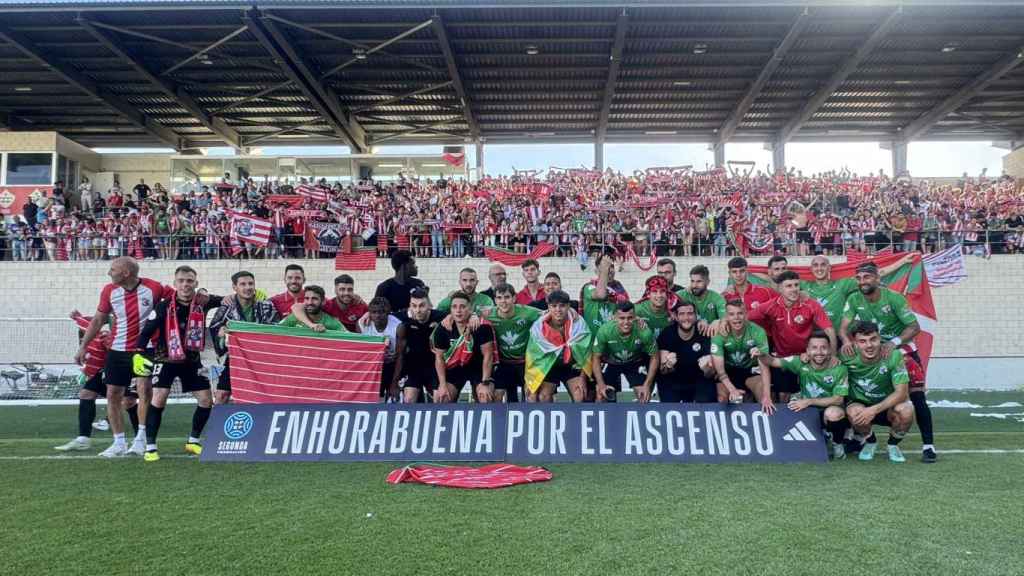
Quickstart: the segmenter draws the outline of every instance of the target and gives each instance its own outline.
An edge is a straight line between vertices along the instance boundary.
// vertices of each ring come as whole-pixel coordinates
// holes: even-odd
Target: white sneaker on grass
[[[98,454],[99,457],[104,458],[111,458],[109,459],[125,457],[127,454],[126,446],[123,444],[114,443],[104,451]]]
[[[91,449],[91,439],[87,437],[77,437],[62,445],[54,447],[55,450],[64,452],[73,451],[83,451]]]
[[[131,447],[127,451],[127,455],[144,456],[146,449],[146,445],[145,438],[137,436],[133,441]]]

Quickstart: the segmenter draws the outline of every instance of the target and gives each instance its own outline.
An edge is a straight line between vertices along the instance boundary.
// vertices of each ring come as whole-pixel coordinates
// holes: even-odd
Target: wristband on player
[[[899,337],[895,337],[890,340],[890,342],[893,346],[897,347],[901,346],[903,342],[901,338]]]

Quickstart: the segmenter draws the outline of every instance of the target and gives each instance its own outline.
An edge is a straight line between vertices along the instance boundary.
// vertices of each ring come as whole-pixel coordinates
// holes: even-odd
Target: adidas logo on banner
[[[813,442],[818,440],[808,427],[801,421],[795,424],[784,436],[784,440],[789,441],[794,441]]]

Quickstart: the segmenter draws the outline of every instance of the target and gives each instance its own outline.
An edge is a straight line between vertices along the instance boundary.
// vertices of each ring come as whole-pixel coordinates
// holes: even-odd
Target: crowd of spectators
[[[794,171],[774,175],[722,168],[699,172],[684,166],[629,173],[558,168],[483,179],[474,183],[460,179],[399,178],[388,182],[365,180],[348,184],[247,178],[234,181],[228,173],[217,183],[189,186],[171,193],[157,182],[152,188],[142,180],[130,190],[117,183],[103,195],[86,180],[73,191],[58,183],[51,194],[32,197],[0,227],[0,258],[7,260],[98,260],[123,256],[171,259],[325,257],[312,232],[328,222],[341,237],[350,236],[356,245],[377,246],[382,255],[395,248],[409,249],[418,257],[481,256],[485,246],[524,253],[547,241],[558,256],[586,254],[593,247],[612,246],[644,256],[718,256],[777,253],[785,255],[840,254],[849,249],[933,252],[958,243],[988,253],[1024,252],[1024,191],[1016,178],[978,176],[943,182],[875,175],[861,176],[846,171],[807,175]],[[231,217],[237,212],[270,221],[272,234],[266,247],[242,242],[240,253],[231,246]]]

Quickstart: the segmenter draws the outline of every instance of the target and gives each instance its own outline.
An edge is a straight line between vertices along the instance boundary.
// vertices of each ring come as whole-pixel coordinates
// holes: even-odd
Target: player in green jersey
[[[759,326],[747,320],[745,303],[741,300],[733,300],[727,303],[727,313],[724,332],[711,338],[711,356],[718,378],[718,401],[742,402],[744,398],[744,391],[749,391],[756,401],[760,403],[765,414],[775,413],[771,395],[771,382],[770,371],[761,370],[757,357],[763,354],[767,355],[769,349],[766,332]]]
[[[874,263],[866,262],[857,267],[855,279],[859,290],[849,296],[844,307],[840,335],[844,343],[843,350],[846,355],[853,354],[851,336],[847,333],[850,327],[858,321],[868,321],[877,324],[883,344],[883,354],[887,354],[893,348],[904,351],[904,361],[910,374],[918,376],[911,379],[909,393],[922,439],[922,462],[933,463],[938,459],[933,445],[934,433],[931,411],[926,399],[926,386],[921,358],[911,344],[921,330],[916,316],[903,295],[880,285],[881,272]]]
[[[914,409],[908,398],[909,377],[900,351],[883,347],[877,324],[867,321],[858,321],[851,330],[857,351],[853,356],[841,356],[841,360],[848,370],[850,383],[849,403],[846,408],[847,416],[854,430],[854,440],[861,445],[859,459],[865,461],[873,459],[877,446],[877,441],[871,427],[875,424],[890,427],[890,433],[887,446],[890,461],[900,463],[906,460],[898,445],[913,423]]]
[[[636,320],[634,305],[629,302],[621,302],[617,307],[614,320],[603,325],[595,336],[592,360],[593,370],[596,381],[596,397],[598,402],[606,401],[611,402],[616,401],[616,393],[621,391],[621,377],[625,376],[636,397],[643,404],[650,400],[653,381],[658,372],[659,355],[657,351],[656,341],[650,329],[640,326]],[[642,371],[646,365],[646,373]]]
[[[510,402],[518,402],[519,391],[524,384],[525,357],[531,326],[541,315],[541,310],[515,303],[516,293],[514,286],[506,283],[495,287],[495,307],[486,312],[485,318],[494,328],[496,345],[498,350],[498,362],[493,375],[495,386],[494,400],[499,403],[503,398]]]
[[[806,352],[801,356],[790,356],[783,358],[762,354],[758,357],[763,366],[762,371],[772,367],[785,370],[798,376],[800,388],[800,398],[790,400],[788,406],[791,410],[798,412],[811,407],[821,408],[822,423],[832,443],[834,459],[845,459],[845,451],[843,441],[847,425],[843,404],[849,392],[848,369],[833,355],[830,339],[824,331],[815,330],[808,340]]]
[[[459,274],[459,292],[466,295],[470,298],[470,304],[471,312],[475,315],[479,315],[482,308],[489,308],[494,306],[494,302],[491,298],[484,294],[476,292],[478,281],[477,272],[471,268],[463,268]],[[437,309],[443,312],[449,312],[451,305],[451,296],[443,300],[437,305]]]
[[[708,289],[710,272],[705,265],[696,265],[690,271],[690,284],[688,289],[680,291],[677,295],[682,300],[694,304],[699,319],[698,330],[702,335],[711,336],[724,330],[723,326],[726,318],[726,301],[718,292]]]
[[[628,294],[620,282],[615,280],[615,265],[614,258],[607,254],[600,254],[595,261],[598,274],[597,279],[583,286],[581,292],[580,301],[583,317],[591,333],[596,334],[603,324],[612,320],[615,313],[617,303],[629,301]]]
[[[858,290],[858,282],[856,277],[850,277],[838,279],[831,279],[831,264],[827,256],[817,255],[811,261],[810,268],[814,281],[801,281],[800,285],[801,289],[821,304],[837,332],[840,331],[843,311],[846,299]],[[883,277],[893,272],[913,259],[913,254],[907,254],[892,264],[879,269],[879,275]]]
[[[636,305],[635,309],[637,317],[644,320],[656,338],[664,328],[672,325],[673,320],[669,311],[669,304],[678,300],[677,295],[669,293],[668,283],[664,277],[659,275],[648,278],[645,284],[645,292],[643,297]]]

